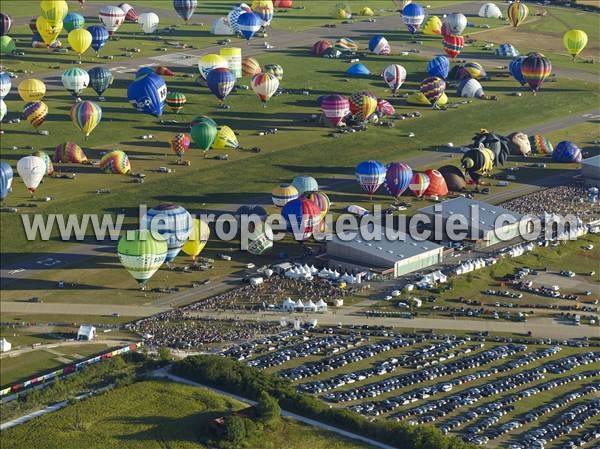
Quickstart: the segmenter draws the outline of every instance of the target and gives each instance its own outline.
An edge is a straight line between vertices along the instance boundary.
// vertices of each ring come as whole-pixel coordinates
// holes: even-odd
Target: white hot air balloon
[[[159,23],[159,16],[152,12],[147,13],[143,13],[139,15],[138,23],[140,23],[142,30],[145,34],[150,34],[154,33],[158,29]]]
[[[481,7],[478,14],[480,17],[489,18],[500,18],[502,17],[502,13],[499,7],[493,3],[486,3],[481,6]]]
[[[88,72],[78,67],[66,69],[61,78],[63,85],[67,91],[71,93],[74,97],[78,97],[80,92],[84,89],[89,86],[90,78]]]
[[[466,29],[468,21],[465,15],[461,13],[452,13],[447,15],[444,19],[444,23],[446,23],[452,35],[458,36],[462,35],[463,31]]]
[[[10,91],[12,84],[11,79],[8,73],[0,71],[0,99],[4,99],[8,94]]]
[[[47,169],[45,161],[41,157],[33,156],[27,156],[20,159],[17,163],[17,171],[29,191],[33,194],[36,190],[42,180]]]
[[[0,123],[6,115],[7,111],[7,107],[4,101],[5,100],[0,100]]]
[[[120,8],[116,6],[109,6],[103,6],[99,11],[99,20],[105,27],[108,31],[111,36],[115,33],[125,20],[125,12]]]
[[[392,90],[393,93],[395,94],[402,85],[406,79],[407,74],[406,69],[402,66],[397,64],[393,64],[386,67],[383,72],[382,76],[384,80]]]

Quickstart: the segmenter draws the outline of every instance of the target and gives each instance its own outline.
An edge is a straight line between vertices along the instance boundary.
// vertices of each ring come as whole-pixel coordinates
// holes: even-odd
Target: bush
[[[245,438],[247,434],[246,429],[246,425],[243,418],[239,417],[234,414],[226,419],[225,423],[224,432],[224,439],[230,442],[235,443],[239,443]]]
[[[258,418],[265,422],[269,422],[279,418],[281,411],[278,400],[270,395],[265,391],[261,391],[256,408]]]

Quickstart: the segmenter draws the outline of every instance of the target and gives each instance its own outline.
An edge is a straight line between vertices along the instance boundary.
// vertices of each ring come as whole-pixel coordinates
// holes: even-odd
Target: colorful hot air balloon
[[[396,94],[398,90],[402,85],[406,79],[407,74],[406,69],[402,66],[397,64],[393,64],[386,67],[383,72],[383,78],[386,83],[391,89],[394,94]]]
[[[563,37],[563,42],[566,49],[572,57],[574,61],[575,59],[587,45],[588,41],[588,36],[583,30],[573,29],[566,32]]]
[[[183,252],[191,257],[195,261],[196,257],[200,254],[206,245],[210,236],[210,228],[205,222],[199,219],[193,219],[192,224],[193,222],[192,230],[188,239],[182,247]]]
[[[74,125],[82,131],[87,139],[89,135],[100,122],[102,118],[102,110],[98,104],[90,101],[84,101],[73,104],[70,111],[71,119]]]
[[[438,170],[433,169],[429,169],[424,172],[429,177],[429,185],[424,194],[426,196],[432,196],[434,195],[440,197],[448,195],[449,190],[444,177]]]
[[[129,101],[135,109],[140,112],[158,117],[162,115],[167,94],[167,87],[165,81],[158,75],[153,72],[148,74],[138,77],[128,86],[127,95]]]
[[[91,47],[98,53],[103,46],[105,45],[108,40],[109,36],[109,32],[104,26],[98,25],[94,25],[89,27],[88,26],[88,30],[92,36]]]
[[[389,194],[397,200],[408,188],[413,176],[412,169],[407,164],[399,162],[392,162],[386,166],[386,173],[384,181],[384,186]]]
[[[36,28],[39,34],[48,47],[51,44],[56,40],[62,29],[62,21],[54,25],[50,25],[47,20],[43,16],[39,16],[36,21]]]
[[[503,136],[498,135],[481,128],[480,132],[475,135],[473,139],[473,144],[469,147],[476,149],[482,146],[491,150],[494,155],[494,165],[503,165],[507,161],[510,154],[510,143],[509,139]]]
[[[180,163],[183,159],[184,154],[188,151],[191,141],[189,136],[186,134],[180,133],[174,135],[170,141],[170,145],[171,149],[177,156]]]
[[[115,33],[125,20],[125,15],[124,11],[120,8],[116,6],[107,5],[100,8],[99,13],[99,19],[106,29],[111,37]]]
[[[314,202],[303,197],[300,197],[288,202],[282,209],[282,215],[286,221],[288,231],[291,232],[295,240],[300,241],[308,240],[321,223],[321,210]]]
[[[368,44],[369,50],[373,53],[377,55],[387,55],[391,54],[391,47],[387,39],[380,35],[376,35],[370,39]]]
[[[84,164],[88,163],[87,157],[82,149],[76,143],[70,142],[65,142],[67,143],[60,144],[56,147],[53,159],[54,163],[69,163]]]
[[[326,216],[329,211],[331,203],[330,199],[324,192],[320,191],[315,191],[311,192],[308,192],[302,196],[314,202],[319,208],[321,212],[321,220],[325,219]]]
[[[370,116],[374,113],[377,107],[377,99],[371,94],[364,92],[354,93],[350,98],[349,101],[350,110],[353,116],[354,120],[363,122],[368,120]]]
[[[279,79],[275,75],[268,73],[261,73],[256,75],[252,78],[251,85],[254,92],[261,101],[266,108],[266,103],[273,95],[277,90],[279,86]]]
[[[381,162],[372,160],[362,162],[356,166],[355,173],[356,178],[363,190],[368,193],[369,198],[372,198],[373,194],[375,193],[385,180],[386,176],[386,167]]]
[[[238,149],[240,146],[237,137],[235,133],[229,126],[224,125],[217,127],[217,135],[214,142],[212,146],[213,149]]]
[[[377,102],[377,106],[376,110],[379,116],[391,116],[395,114],[395,108],[386,100],[382,99],[378,99]]]
[[[507,13],[509,20],[514,28],[516,29],[520,24],[524,22],[528,15],[529,10],[527,6],[519,0],[517,0],[509,5]]]
[[[333,45],[330,41],[326,40],[319,40],[313,45],[312,49],[312,53],[317,56],[321,56],[322,55],[329,49],[333,47]]]
[[[449,68],[450,64],[449,60],[446,56],[438,55],[433,58],[427,65],[427,72],[430,76],[437,77],[444,79],[448,77]]]
[[[47,116],[48,112],[48,107],[44,102],[40,101],[35,101],[26,104],[23,111],[23,115],[26,120],[36,129],[43,124]]]
[[[566,163],[576,163],[581,162],[582,158],[582,153],[580,149],[573,142],[567,141],[561,141],[556,146],[552,155],[553,160],[557,162]]]
[[[146,34],[150,34],[154,33],[158,29],[159,23],[159,16],[155,13],[149,12],[147,13],[143,13],[139,15],[138,22],[140,24],[142,31]]]
[[[252,11],[258,15],[262,21],[263,26],[269,26],[274,14],[274,6],[272,0],[254,0],[251,7]]]
[[[461,13],[452,13],[447,15],[444,19],[444,23],[447,25],[448,29],[452,35],[458,36],[462,35],[463,31],[467,28],[467,19],[465,15]]]
[[[29,79],[20,82],[18,86],[18,92],[22,100],[26,102],[31,102],[38,101],[44,98],[46,91],[46,87],[44,83],[40,80],[36,79]]]
[[[4,36],[9,34],[13,22],[11,17],[7,14],[3,13],[0,13],[0,36]]]
[[[424,173],[414,173],[409,186],[409,190],[414,193],[417,198],[422,197],[429,186],[430,180],[428,176]]]
[[[12,83],[10,75],[6,72],[0,71],[0,99],[4,99],[8,93],[9,93],[12,86]]]
[[[477,80],[487,77],[487,74],[483,66],[479,63],[475,61],[470,61],[459,66],[457,73],[459,80],[466,77],[470,77]]]
[[[238,27],[240,32],[247,41],[251,39],[262,26],[262,21],[259,15],[253,12],[247,12],[240,15],[237,20]]]
[[[68,92],[72,94],[74,98],[78,98],[81,91],[87,87],[90,83],[90,79],[89,74],[85,70],[78,67],[73,67],[75,68],[70,68],[64,71],[61,78],[63,85]]]
[[[241,15],[247,12],[252,12],[251,8],[243,3],[233,8],[227,15],[227,20],[231,28],[236,34],[241,32],[240,31],[238,20]]]
[[[303,175],[304,176],[298,176],[293,179],[292,184],[296,189],[300,195],[311,192],[319,190],[318,182],[312,177]]]
[[[432,15],[434,16],[429,16],[422,26],[422,33],[425,35],[429,35],[433,36],[437,35],[441,35],[442,22],[438,16]]]
[[[525,58],[524,56],[519,56],[511,61],[509,64],[509,70],[512,76],[523,86],[526,84],[525,78],[523,76],[521,69],[522,63]]]
[[[126,153],[122,151],[118,150],[113,150],[103,156],[99,162],[98,167],[103,171],[108,174],[115,174],[126,175],[131,171],[131,167],[129,159]]]
[[[344,124],[343,122],[344,118],[350,114],[349,102],[347,98],[341,95],[333,95],[326,96],[321,103],[321,108],[323,113],[332,126],[337,127]]]
[[[256,59],[250,57],[242,59],[242,72],[243,76],[253,76],[261,73],[261,69],[260,65]]]
[[[481,177],[488,175],[492,170],[494,166],[494,153],[481,145],[479,148],[472,149],[465,152],[461,160],[462,166],[474,182],[478,183]]]
[[[135,230],[132,237],[129,231],[119,239],[117,251],[119,259],[121,263],[138,283],[141,290],[143,290],[149,280],[163,264],[167,256],[168,248],[166,241],[155,239],[150,231],[146,230]]]
[[[44,175],[51,176],[54,174],[54,167],[52,163],[52,161],[47,153],[43,151],[39,150],[32,153],[32,156],[35,156],[41,158],[44,162],[46,169]]]
[[[278,64],[266,64],[264,67],[264,73],[268,73],[272,74],[278,78],[281,82],[283,80],[284,70],[282,66]]]
[[[4,162],[0,162],[0,201],[3,201],[11,190],[13,178],[13,172],[12,168],[8,163]]]
[[[497,47],[495,51],[495,55],[504,58],[514,58],[519,56],[520,54],[517,48],[512,45],[513,44],[507,43],[503,43]]]
[[[41,182],[47,170],[46,164],[42,158],[35,156],[27,156],[20,159],[17,163],[17,171],[30,193],[34,193]]]
[[[175,74],[173,71],[168,68],[164,66],[159,66],[155,68],[155,73],[162,76],[175,76]]]
[[[168,92],[166,99],[166,103],[172,111],[177,113],[182,110],[187,101],[186,97],[183,93],[179,92]]]
[[[547,155],[552,155],[554,148],[551,142],[547,139],[540,135],[533,135],[529,136],[529,140],[532,151],[538,154]]]
[[[208,54],[201,57],[198,62],[198,69],[202,78],[206,79],[210,71],[216,68],[228,68],[228,63],[226,59],[219,55],[215,54]]]
[[[208,87],[215,96],[222,102],[229,94],[233,89],[236,79],[235,75],[227,68],[215,68],[209,72],[206,79]]]
[[[106,67],[104,66],[92,67],[88,72],[90,80],[89,83],[90,87],[99,95],[99,99],[103,101],[102,95],[106,90],[113,82],[113,76],[111,71]]]
[[[128,22],[133,23],[137,23],[139,18],[139,15],[137,11],[130,5],[126,3],[119,4],[119,8],[121,8],[125,14],[125,21]]]
[[[297,189],[293,185],[289,184],[281,184],[272,190],[272,201],[274,205],[278,207],[282,207],[292,200],[297,199],[300,195]]]
[[[415,3],[410,3],[405,6],[402,10],[402,19],[411,34],[416,33],[419,29],[424,20],[425,15],[423,8],[419,5]]]
[[[65,17],[63,21],[63,26],[68,33],[76,29],[80,29],[84,26],[85,22],[84,18],[81,14],[73,12],[69,12]]]
[[[155,234],[160,234],[167,244],[168,251],[165,261],[168,263],[174,260],[191,234],[193,224],[192,217],[186,209],[174,204],[169,203],[162,204],[147,211],[144,220],[147,229]]]
[[[459,55],[461,51],[464,46],[464,36],[459,36],[447,35],[449,36],[444,36],[443,40],[443,44],[444,50],[451,59],[455,59]]]
[[[191,131],[190,131],[192,139],[197,146],[205,153],[212,147],[217,135],[217,127],[213,120],[212,120],[207,117],[196,117],[191,123]]]
[[[438,106],[438,101],[444,93],[446,85],[445,81],[441,78],[437,77],[428,77],[422,81],[420,86],[420,90],[424,95],[432,104],[434,108]]]
[[[524,79],[529,85],[533,93],[536,94],[544,82],[550,75],[552,71],[552,65],[549,59],[539,53],[529,53],[521,63],[521,72]]]
[[[193,15],[195,10],[197,6],[197,0],[173,0],[173,7],[177,14],[187,23]]]

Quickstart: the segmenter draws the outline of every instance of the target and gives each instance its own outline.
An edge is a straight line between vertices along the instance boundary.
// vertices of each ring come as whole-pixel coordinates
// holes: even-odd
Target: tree
[[[260,392],[260,395],[256,407],[257,414],[260,419],[266,422],[272,421],[280,416],[281,410],[278,400],[270,395],[264,390]]]
[[[172,358],[170,350],[166,347],[160,347],[157,352],[158,357],[160,361],[166,362],[172,360]]]
[[[238,443],[242,441],[246,436],[246,429],[243,418],[233,415],[226,419],[225,423],[224,432],[224,438],[229,441],[233,443]]]

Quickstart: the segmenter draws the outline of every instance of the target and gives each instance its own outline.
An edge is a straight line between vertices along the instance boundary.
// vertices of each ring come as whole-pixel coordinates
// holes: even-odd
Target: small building
[[[333,305],[336,307],[342,307],[344,304],[344,300],[342,298],[338,298],[333,300]]]
[[[584,181],[587,186],[596,187],[600,188],[600,155],[596,155],[596,156],[584,159],[581,162],[581,173]]]
[[[76,340],[84,340],[89,341],[93,340],[96,336],[96,329],[94,326],[90,325],[81,325],[77,333],[77,337]]]
[[[0,341],[0,352],[2,353],[10,351],[12,348],[12,344],[4,338],[3,337]]]

